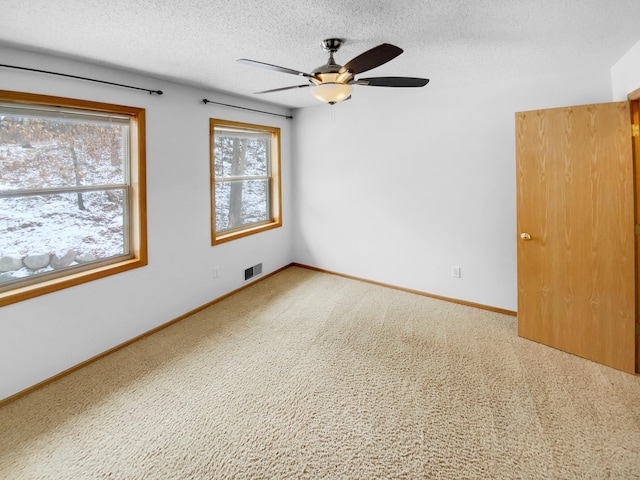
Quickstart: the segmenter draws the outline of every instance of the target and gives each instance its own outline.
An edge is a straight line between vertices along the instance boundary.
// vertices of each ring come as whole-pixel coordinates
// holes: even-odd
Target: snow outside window
[[[280,129],[276,128],[221,120],[211,119],[212,224],[212,244],[216,244],[258,232],[281,225],[279,159]]]
[[[82,101],[0,91],[0,239],[0,305],[9,303],[103,276],[123,270],[146,264],[146,247],[143,240],[144,149],[144,110]]]

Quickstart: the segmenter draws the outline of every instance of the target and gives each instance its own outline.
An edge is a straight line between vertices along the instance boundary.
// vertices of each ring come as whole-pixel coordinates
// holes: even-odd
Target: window
[[[130,269],[146,265],[145,176],[145,109],[55,97],[4,91],[0,91],[0,247],[0,306],[12,303]]]
[[[213,245],[281,226],[280,149],[280,128],[270,127],[214,119],[210,119],[211,152],[212,240]]]

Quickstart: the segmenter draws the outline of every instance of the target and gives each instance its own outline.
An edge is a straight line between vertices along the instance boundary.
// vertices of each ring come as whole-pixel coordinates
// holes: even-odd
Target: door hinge
[[[635,234],[638,236],[640,236],[640,224],[635,224]]]
[[[640,136],[640,124],[632,124],[632,135],[633,137],[637,137]]]
[[[640,336],[640,324],[638,323],[636,323],[635,326],[635,334],[636,336]]]

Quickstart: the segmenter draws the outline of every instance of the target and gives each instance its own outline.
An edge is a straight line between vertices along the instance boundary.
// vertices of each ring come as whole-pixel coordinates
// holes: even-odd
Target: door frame
[[[636,270],[636,324],[635,328],[636,360],[636,373],[640,375],[640,238],[637,225],[640,225],[640,167],[638,164],[640,161],[640,137],[634,135],[633,140],[634,184],[635,208],[635,220],[634,218],[636,232],[635,239],[635,244],[636,260],[635,264]],[[631,121],[632,125],[640,125],[640,87],[627,95],[630,103]]]

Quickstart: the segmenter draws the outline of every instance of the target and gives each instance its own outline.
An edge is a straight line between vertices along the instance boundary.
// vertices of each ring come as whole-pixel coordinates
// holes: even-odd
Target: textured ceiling
[[[404,49],[404,53],[390,62],[369,72],[364,76],[413,76],[430,78],[431,82],[426,88],[442,88],[568,71],[601,71],[609,68],[640,39],[640,0],[408,0],[343,0],[338,2],[322,0],[0,0],[0,44],[61,55],[249,97],[256,91],[304,83],[293,75],[253,68],[236,62],[240,58],[248,58],[307,72],[326,62],[326,53],[319,47],[322,39],[332,37],[345,38],[345,43],[336,56],[336,62],[343,64],[360,53],[381,43],[391,43]],[[263,100],[289,107],[298,107],[318,104],[305,88],[259,96]]]

